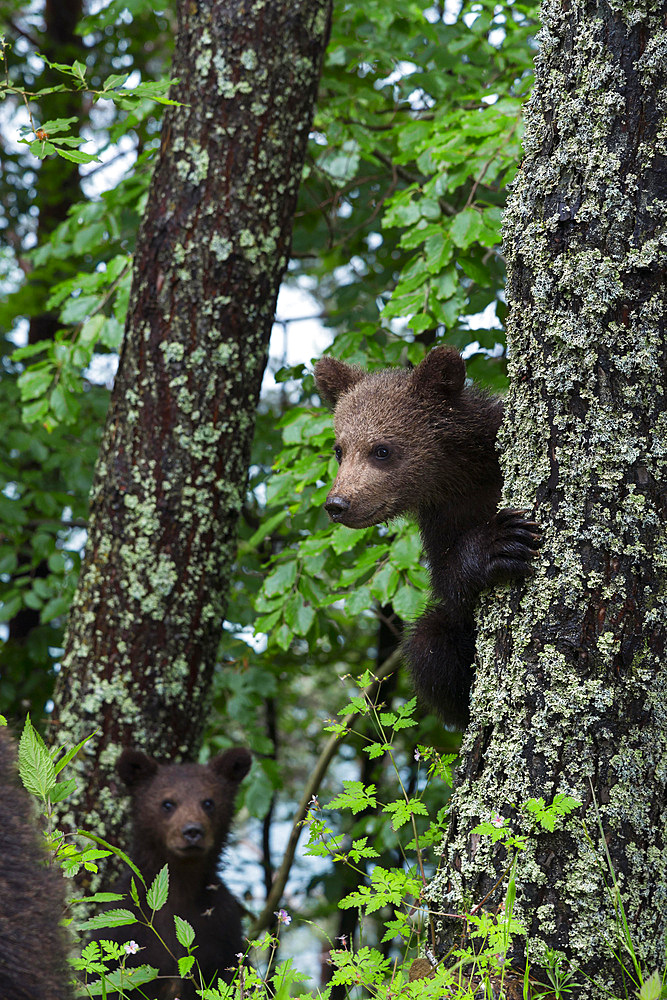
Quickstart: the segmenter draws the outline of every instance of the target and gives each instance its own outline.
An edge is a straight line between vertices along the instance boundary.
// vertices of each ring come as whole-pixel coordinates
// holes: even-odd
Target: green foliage
[[[2,145],[0,285],[0,353],[2,364],[0,382],[0,621],[3,625],[0,653],[0,704],[11,715],[23,715],[27,705],[39,721],[54,685],[54,668],[60,656],[64,624],[78,576],[92,473],[108,402],[108,390],[89,370],[104,358],[115,358],[124,325],[129,291],[130,259],[150,177],[151,161],[159,139],[159,116],[173,35],[172,16],[167,6],[159,14],[144,0],[109,5],[83,19],[72,42],[57,49],[61,31],[50,31],[50,16],[59,17],[65,9],[11,0],[3,7],[7,29],[2,51],[6,143]],[[135,165],[113,185],[106,176],[109,162],[119,158]],[[82,134],[90,138],[90,156],[78,148]],[[83,180],[76,161],[87,160]]]
[[[514,913],[522,845],[512,843],[505,826],[506,846],[511,854],[506,884],[495,907],[486,898],[461,915],[462,945],[436,960],[430,949],[430,916],[423,902],[427,858],[416,824],[421,810],[410,811],[416,840],[403,848],[404,865],[390,869],[373,864],[357,890],[339,903],[342,908],[357,908],[366,916],[381,912],[385,931],[379,945],[400,945],[400,953],[391,959],[381,948],[370,945],[331,947],[330,958],[334,971],[328,984],[317,991],[317,997],[328,1000],[335,986],[361,987],[379,1000],[388,1000],[398,992],[421,998],[450,997],[467,1000],[493,987],[501,990],[510,970],[508,956],[515,938],[525,938],[525,929]],[[178,963],[180,977],[191,979],[204,1000],[288,1000],[289,996],[315,997],[303,988],[309,977],[294,966],[292,959],[277,963],[282,928],[292,924],[292,917],[281,908],[276,932],[249,943],[248,954],[239,956],[239,964],[231,983],[202,984],[196,964],[196,941],[192,926],[178,915],[174,918],[177,940],[188,952]],[[154,981],[158,970],[147,965],[127,969],[126,958],[138,950],[131,938],[125,945],[105,940],[82,944],[80,956],[70,960],[79,982],[78,995],[91,997],[117,995],[122,1000],[127,991]],[[155,930],[153,917],[168,902],[169,882],[166,865],[148,889],[136,867],[117,849],[107,845],[103,854],[115,853],[129,864],[146,891],[147,912],[143,911],[134,879],[130,893],[140,915],[122,907],[108,909],[72,926],[78,932],[142,924]],[[81,747],[49,753],[28,720],[21,737],[20,772],[27,787],[37,793],[50,820],[48,788],[55,788],[54,779]],[[540,983],[526,966],[523,995],[537,1000],[577,995],[576,973],[561,954],[549,949],[542,959],[549,983]],[[319,854],[322,847],[331,852],[336,863],[356,867],[360,862],[377,857],[363,838],[341,851],[340,840],[318,816],[319,806],[315,801],[309,819],[311,853]],[[411,719],[411,710],[395,714],[393,723],[384,718],[376,700],[365,697],[363,713],[373,725],[377,739],[368,742],[381,745],[393,764],[402,803],[411,802],[401,777],[402,767],[395,749],[401,723]],[[537,812],[550,818],[540,824],[549,833],[553,817],[567,819],[579,803],[559,793],[549,805],[533,798],[516,810],[527,818]],[[658,1000],[666,994],[664,974],[644,972],[639,963],[628,977],[639,1000]],[[376,790],[348,782],[344,792],[329,803],[327,809],[348,809],[354,814],[374,803]],[[419,761],[425,761],[429,780],[437,780],[441,797],[440,774],[452,764],[453,756],[441,762],[433,748],[419,748]],[[414,960],[421,951],[432,957],[431,974],[410,984]],[[70,854],[62,850],[62,834],[47,834],[47,842],[56,860],[64,864],[76,848],[69,844]],[[99,905],[122,901],[119,894],[100,892],[86,900]],[[86,848],[78,852],[81,859],[88,853]],[[51,774],[47,756],[55,765]],[[413,850],[416,864],[408,858]],[[93,834],[87,837],[105,843]]]

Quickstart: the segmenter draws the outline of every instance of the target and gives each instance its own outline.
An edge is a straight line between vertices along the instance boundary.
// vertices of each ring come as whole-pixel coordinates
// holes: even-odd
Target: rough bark
[[[236,523],[244,492],[257,401],[280,279],[288,259],[292,219],[330,18],[330,0],[200,0],[182,0],[173,72],[178,82],[170,95],[182,105],[168,110],[163,127],[161,148],[138,241],[125,339],[92,492],[88,543],[79,588],[73,605],[55,707],[56,739],[75,741],[96,730],[79,764],[86,778],[62,822],[76,822],[116,840],[123,823],[112,794],[112,769],[122,746],[138,745],[161,757],[177,759],[197,752],[208,705],[207,697],[220,636],[228,579],[235,553]]]
[[[663,967],[667,909],[667,668],[665,664],[667,557],[665,522],[667,490],[666,336],[667,148],[667,4],[544,0],[536,86],[526,114],[525,158],[504,219],[511,313],[509,335],[511,391],[500,441],[505,477],[504,505],[530,508],[545,528],[545,546],[533,582],[485,596],[480,621],[477,676],[443,868],[431,889],[438,910],[463,913],[464,899],[480,902],[507,867],[507,854],[470,830],[499,813],[530,840],[519,860],[517,909],[528,930],[528,955],[538,976],[548,946],[561,951],[576,969],[576,997],[626,996],[615,950],[633,967],[622,941],[603,842],[608,848],[636,952],[646,971]],[[537,831],[520,805],[533,796],[550,802],[559,791],[577,798],[583,805],[552,832]],[[441,928],[441,944],[462,925],[453,921]],[[502,889],[484,904],[491,908],[500,901]],[[519,960],[526,941],[517,941]]]

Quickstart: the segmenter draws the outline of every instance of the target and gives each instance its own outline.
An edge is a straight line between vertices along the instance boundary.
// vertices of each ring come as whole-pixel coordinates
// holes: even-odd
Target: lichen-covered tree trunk
[[[646,972],[664,965],[667,920],[667,538],[665,526],[667,489],[667,341],[667,44],[665,3],[544,0],[535,90],[526,114],[525,158],[506,212],[505,239],[509,270],[511,391],[499,444],[505,473],[505,503],[532,510],[545,529],[545,543],[532,582],[486,595],[481,612],[477,676],[442,871],[431,887],[437,910],[463,913],[465,899],[480,903],[506,870],[508,853],[471,831],[479,821],[503,816],[513,831],[529,836],[527,849],[519,855],[517,910],[528,931],[528,956],[542,979],[547,947],[561,951],[576,970],[574,997],[625,996],[616,950],[634,974],[631,958],[621,939],[622,916],[615,906],[607,847],[635,950]],[[582,806],[549,832],[539,827],[521,805],[533,797],[550,803],[558,792],[577,798]],[[453,921],[441,928],[442,943],[462,924]],[[498,905],[503,887],[487,898],[485,909]],[[524,942],[519,941],[514,956],[521,962]]]
[[[84,778],[68,818],[120,841],[118,805],[111,792],[113,767],[121,746],[137,744],[170,759],[198,751],[235,547],[236,521],[244,494],[256,406],[279,284],[288,258],[293,214],[329,25],[331,0],[182,0],[171,97],[182,104],[169,109],[162,126],[162,144],[138,241],[125,339],[92,492],[90,525],[84,565],[72,611],[55,705],[55,740],[77,741],[96,730],[78,764]]]

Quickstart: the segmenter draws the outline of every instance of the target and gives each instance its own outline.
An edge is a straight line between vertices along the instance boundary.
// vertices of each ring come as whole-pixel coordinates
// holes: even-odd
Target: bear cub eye
[[[340,463],[342,459],[342,449],[340,446],[336,445],[334,448],[334,453],[336,460]]]
[[[389,458],[391,453],[390,448],[385,445],[382,444],[375,446],[372,452],[372,456],[380,460],[385,460]]]
[[[209,798],[202,800],[202,808],[207,812],[212,812],[215,804],[213,800]]]
[[[161,804],[162,808],[166,813],[170,813],[176,808],[176,804],[172,800],[166,799]]]

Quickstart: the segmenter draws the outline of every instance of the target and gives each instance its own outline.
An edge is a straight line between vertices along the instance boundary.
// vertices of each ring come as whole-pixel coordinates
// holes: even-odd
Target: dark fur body
[[[160,935],[177,958],[186,954],[185,949],[176,941],[174,914],[190,922],[195,931],[195,956],[206,984],[216,985],[218,977],[229,982],[232,975],[228,970],[239,965],[237,954],[244,951],[240,907],[216,872],[230,826],[238,785],[249,770],[252,755],[245,748],[232,748],[205,764],[161,764],[139,750],[124,750],[116,767],[131,796],[133,839],[130,856],[144,876],[148,887],[165,864],[169,865],[169,894],[167,904],[156,914],[155,925]],[[177,965],[152,931],[135,924],[114,930],[98,932],[98,938],[125,942],[133,940],[143,949],[126,960],[127,967],[146,964],[158,967],[161,976],[175,977],[149,984],[142,989],[151,1000],[167,1000],[176,996],[183,1000],[196,1000],[193,984],[178,979]],[[115,888],[120,892],[129,892],[131,877],[128,873]],[[130,996],[138,998],[144,994],[134,991]],[[123,905],[134,907],[129,898]]]
[[[17,780],[13,742],[5,730],[0,728],[0,999],[5,1000],[69,1000],[65,934],[59,923],[64,914],[64,895],[60,872],[46,868],[44,852],[41,848],[29,797]]]
[[[418,694],[449,723],[464,726],[469,718],[469,695],[475,651],[474,609],[481,590],[505,580],[526,577],[539,540],[539,528],[519,511],[497,510],[503,481],[494,445],[503,413],[502,401],[465,384],[465,364],[453,348],[434,348],[415,370],[390,369],[370,374],[325,356],[315,367],[316,384],[323,399],[333,406],[339,471],[325,505],[331,518],[350,527],[365,527],[407,513],[417,518],[429,565],[432,587],[437,603],[417,621],[406,643],[406,653]]]

